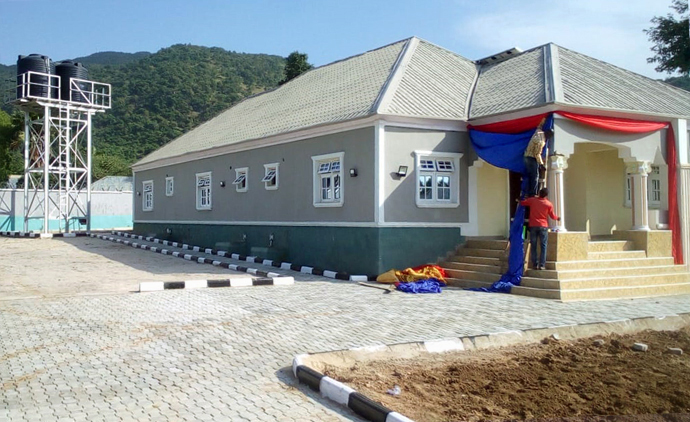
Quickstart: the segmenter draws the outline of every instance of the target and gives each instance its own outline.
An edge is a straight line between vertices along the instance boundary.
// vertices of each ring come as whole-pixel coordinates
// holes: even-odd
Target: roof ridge
[[[383,85],[379,93],[372,106],[371,110],[374,114],[378,114],[387,107],[394,96],[407,68],[407,66],[419,43],[419,39],[416,37],[411,37],[401,51],[386,81]]]

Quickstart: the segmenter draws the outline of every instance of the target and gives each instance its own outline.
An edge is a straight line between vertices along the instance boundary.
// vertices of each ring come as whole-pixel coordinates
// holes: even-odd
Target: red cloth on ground
[[[548,216],[557,221],[558,217],[554,212],[552,203],[547,198],[531,197],[520,202],[521,206],[530,207],[529,227],[548,227]]]

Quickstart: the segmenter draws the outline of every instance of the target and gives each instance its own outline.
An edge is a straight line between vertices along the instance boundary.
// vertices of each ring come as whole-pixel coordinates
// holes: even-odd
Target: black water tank
[[[58,89],[49,87],[49,77],[41,75],[32,74],[29,81],[24,79],[20,76],[29,71],[47,74],[55,74],[55,65],[49,57],[38,54],[32,54],[28,56],[19,55],[17,63],[17,98],[22,98],[29,95],[37,97],[52,98],[58,99]],[[29,84],[22,89],[21,84]]]
[[[88,98],[80,93],[71,83],[71,79],[77,79],[88,80],[88,70],[84,67],[82,63],[67,60],[60,62],[56,65],[56,73],[61,77],[61,84],[60,91],[62,100],[85,103],[88,102]],[[90,90],[89,84],[77,82],[79,89],[85,92]]]

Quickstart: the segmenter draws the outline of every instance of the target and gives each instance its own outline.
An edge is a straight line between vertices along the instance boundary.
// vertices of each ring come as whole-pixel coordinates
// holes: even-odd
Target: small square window
[[[279,179],[279,163],[274,163],[272,164],[264,164],[265,170],[265,175],[261,181],[264,182],[266,190],[274,190],[278,189]]]
[[[325,163],[321,163],[319,166],[318,173],[320,174],[329,173],[331,170],[331,163],[329,162]]]
[[[437,171],[440,172],[453,172],[454,170],[453,162],[449,160],[438,160],[436,161]]]
[[[233,182],[233,186],[234,184],[237,192],[246,192],[248,189],[248,168],[239,168],[235,170],[236,174],[236,178]]]
[[[435,164],[435,160],[421,159],[420,162],[420,170],[425,170],[432,171],[436,170]]]

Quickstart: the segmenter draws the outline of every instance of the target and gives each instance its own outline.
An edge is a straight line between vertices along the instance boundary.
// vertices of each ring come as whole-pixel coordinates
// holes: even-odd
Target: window
[[[438,153],[432,152],[416,151],[416,178],[417,186],[415,192],[415,200],[418,207],[434,207],[438,208],[449,207],[457,207],[459,204],[459,177],[458,172],[459,160],[463,154],[457,153]]]
[[[174,178],[172,177],[166,177],[165,182],[166,180],[166,196],[173,196],[174,190]]]
[[[264,184],[266,190],[274,190],[278,189],[279,175],[279,163],[274,163],[270,164],[264,164],[265,170],[265,175],[262,181]]]
[[[248,168],[248,167],[235,169],[236,177],[233,183],[235,186],[237,192],[247,192],[248,188]]]
[[[196,210],[210,210],[212,205],[212,176],[211,172],[207,172],[203,173],[196,173]]]
[[[661,202],[661,180],[660,167],[652,165],[651,168],[651,172],[648,177],[648,199],[650,204],[659,206]]]
[[[143,196],[142,197],[142,211],[153,211],[153,181],[149,180],[142,183]]]
[[[338,207],[343,205],[343,188],[342,184],[343,178],[342,165],[344,153],[340,152],[312,157],[313,165],[313,205],[316,207]]]

